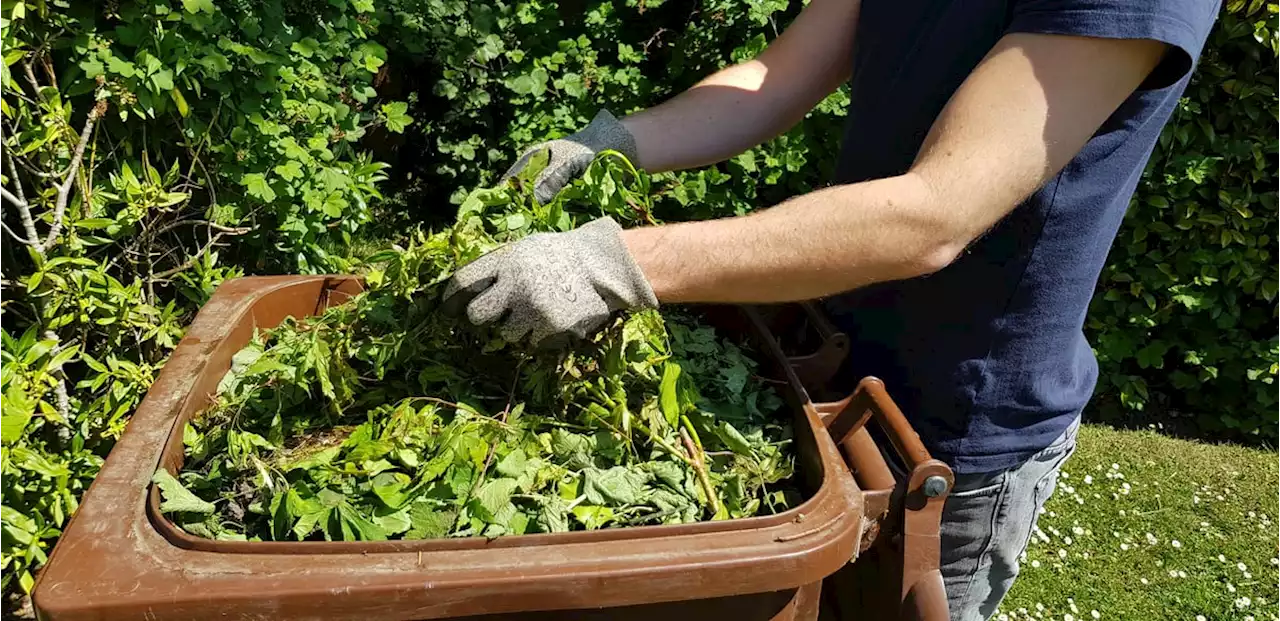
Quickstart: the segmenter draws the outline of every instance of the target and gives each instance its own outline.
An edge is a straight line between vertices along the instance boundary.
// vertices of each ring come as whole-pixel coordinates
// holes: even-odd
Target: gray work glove
[[[471,323],[482,325],[505,319],[500,328],[500,335],[509,342],[516,342],[528,335],[534,345],[551,346],[561,344],[571,336],[583,338],[603,324],[613,311],[657,307],[658,302],[651,287],[620,237],[621,227],[607,216],[569,232],[534,234],[490,252],[460,269],[446,287],[443,310],[457,314],[463,305]]]
[[[599,152],[607,150],[616,150],[634,163],[638,157],[634,136],[607,110],[600,110],[588,126],[576,133],[564,138],[541,143],[527,150],[503,176],[504,181],[516,175],[526,167],[534,154],[543,150],[550,150],[547,166],[534,181],[534,195],[539,203],[548,203],[568,184],[583,173]]]

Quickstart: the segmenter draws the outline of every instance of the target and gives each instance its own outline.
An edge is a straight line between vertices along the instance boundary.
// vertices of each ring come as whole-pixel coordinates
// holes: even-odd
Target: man
[[[1062,464],[1073,449],[1079,416],[1095,385],[1098,367],[1081,328],[1100,270],[1157,137],[1173,111],[1218,10],[1212,0],[998,0],[915,2],[880,0],[812,0],[789,28],[756,59],[724,69],[666,103],[619,120],[603,110],[582,132],[534,148],[550,150],[550,165],[534,183],[538,198],[550,199],[602,149],[617,149],[651,173],[718,163],[785,131],[840,84],[850,81],[852,99],[835,184],[746,217],[623,230],[610,220],[598,220],[569,233],[532,236],[488,255],[461,270],[446,293],[465,303],[472,322],[504,321],[502,330],[511,339],[588,333],[613,311],[680,302],[765,303],[823,298],[836,321],[852,337],[855,355],[842,376],[850,383],[867,374],[882,378],[935,456],[945,459],[958,474],[943,517],[943,573],[954,620],[989,619],[1017,575],[1017,563]]]

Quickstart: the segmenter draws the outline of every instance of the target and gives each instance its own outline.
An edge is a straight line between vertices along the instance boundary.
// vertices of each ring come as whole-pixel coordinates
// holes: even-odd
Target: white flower
[[[1252,576],[1253,577],[1251,573],[1247,571],[1246,571],[1242,573],[1242,577],[1246,579],[1252,579]]]
[[[1045,607],[1041,603],[1037,603],[1035,607],[1036,607],[1037,611],[1044,611]]]
[[[1172,540],[1171,543],[1172,547],[1176,549],[1180,549],[1182,545],[1179,540]]]
[[[1141,578],[1140,581],[1141,584],[1145,585],[1149,585],[1149,580],[1145,578]]]
[[[1111,464],[1111,470],[1116,471],[1114,470],[1119,470],[1120,466],[1116,463],[1112,463],[1114,464]]]
[[[1067,553],[1065,549],[1059,549],[1057,552],[1059,558],[1065,560],[1067,557]]]
[[[1249,597],[1241,597],[1236,599],[1234,603],[1235,607],[1242,610],[1247,608],[1251,605],[1251,601]]]
[[[1187,578],[1188,576],[1186,572],[1182,570],[1178,570],[1176,575],[1180,578]]]
[[[1149,532],[1145,534],[1146,541],[1150,545],[1156,545],[1158,542],[1157,538],[1151,533]]]
[[[1084,529],[1081,527],[1077,525],[1072,527],[1072,533],[1078,536],[1084,534]]]
[[[1217,558],[1219,562],[1227,562],[1227,560],[1224,554],[1219,554]]]
[[[1072,545],[1073,541],[1072,537],[1070,536],[1066,536],[1063,540],[1065,545]]]
[[[1231,593],[1235,593],[1236,591],[1236,587],[1230,583],[1227,583],[1226,586],[1227,591]]]
[[[1069,614],[1064,614],[1063,619],[1063,621],[1075,621],[1073,615]]]
[[[1039,568],[1041,564],[1039,560],[1033,560],[1031,563],[1031,567],[1034,568]]]
[[[1100,619],[1101,615],[1099,611],[1095,609],[1090,611],[1090,614],[1093,619]]]
[[[1247,566],[1246,564],[1242,562],[1238,562],[1236,566],[1237,566],[1238,570],[1243,571],[1241,572],[1247,571]]]
[[[1179,573],[1175,570],[1169,570],[1168,575],[1172,578],[1177,578]]]
[[[1085,475],[1084,480],[1085,484],[1092,484],[1093,480],[1092,476],[1090,475]]]
[[[1121,543],[1120,548],[1123,551],[1127,551],[1130,547],[1128,543]]]
[[[1070,478],[1069,477],[1069,473],[1063,470],[1060,474],[1061,478],[1066,479]]]
[[[1206,617],[1203,615],[1196,615],[1195,620],[1196,621],[1207,621]]]

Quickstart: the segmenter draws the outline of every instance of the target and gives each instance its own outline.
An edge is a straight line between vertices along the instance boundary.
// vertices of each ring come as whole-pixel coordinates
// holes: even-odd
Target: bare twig
[[[52,247],[62,230],[65,211],[76,180],[76,174],[83,159],[85,150],[97,120],[105,114],[108,103],[104,100],[98,102],[90,111],[80,135],[79,141],[74,149],[66,177],[57,188],[57,196],[55,202],[52,226],[43,243],[37,247],[42,252]]]
[[[174,267],[161,272],[152,274],[151,280],[164,280],[173,275],[191,268],[199,258],[217,244],[225,233],[218,233],[207,243],[180,265]]]
[[[198,219],[189,219],[185,220],[181,220],[165,225],[153,233],[154,237],[182,226],[193,225],[202,225],[206,226],[212,230],[223,233],[235,235],[245,234],[252,230],[247,227],[229,227],[217,224],[208,220]]]

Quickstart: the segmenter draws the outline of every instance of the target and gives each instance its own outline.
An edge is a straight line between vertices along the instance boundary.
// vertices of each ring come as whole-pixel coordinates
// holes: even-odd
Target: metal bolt
[[[932,498],[940,496],[948,491],[949,484],[944,477],[938,475],[934,475],[926,478],[923,484],[923,491],[926,497]]]

